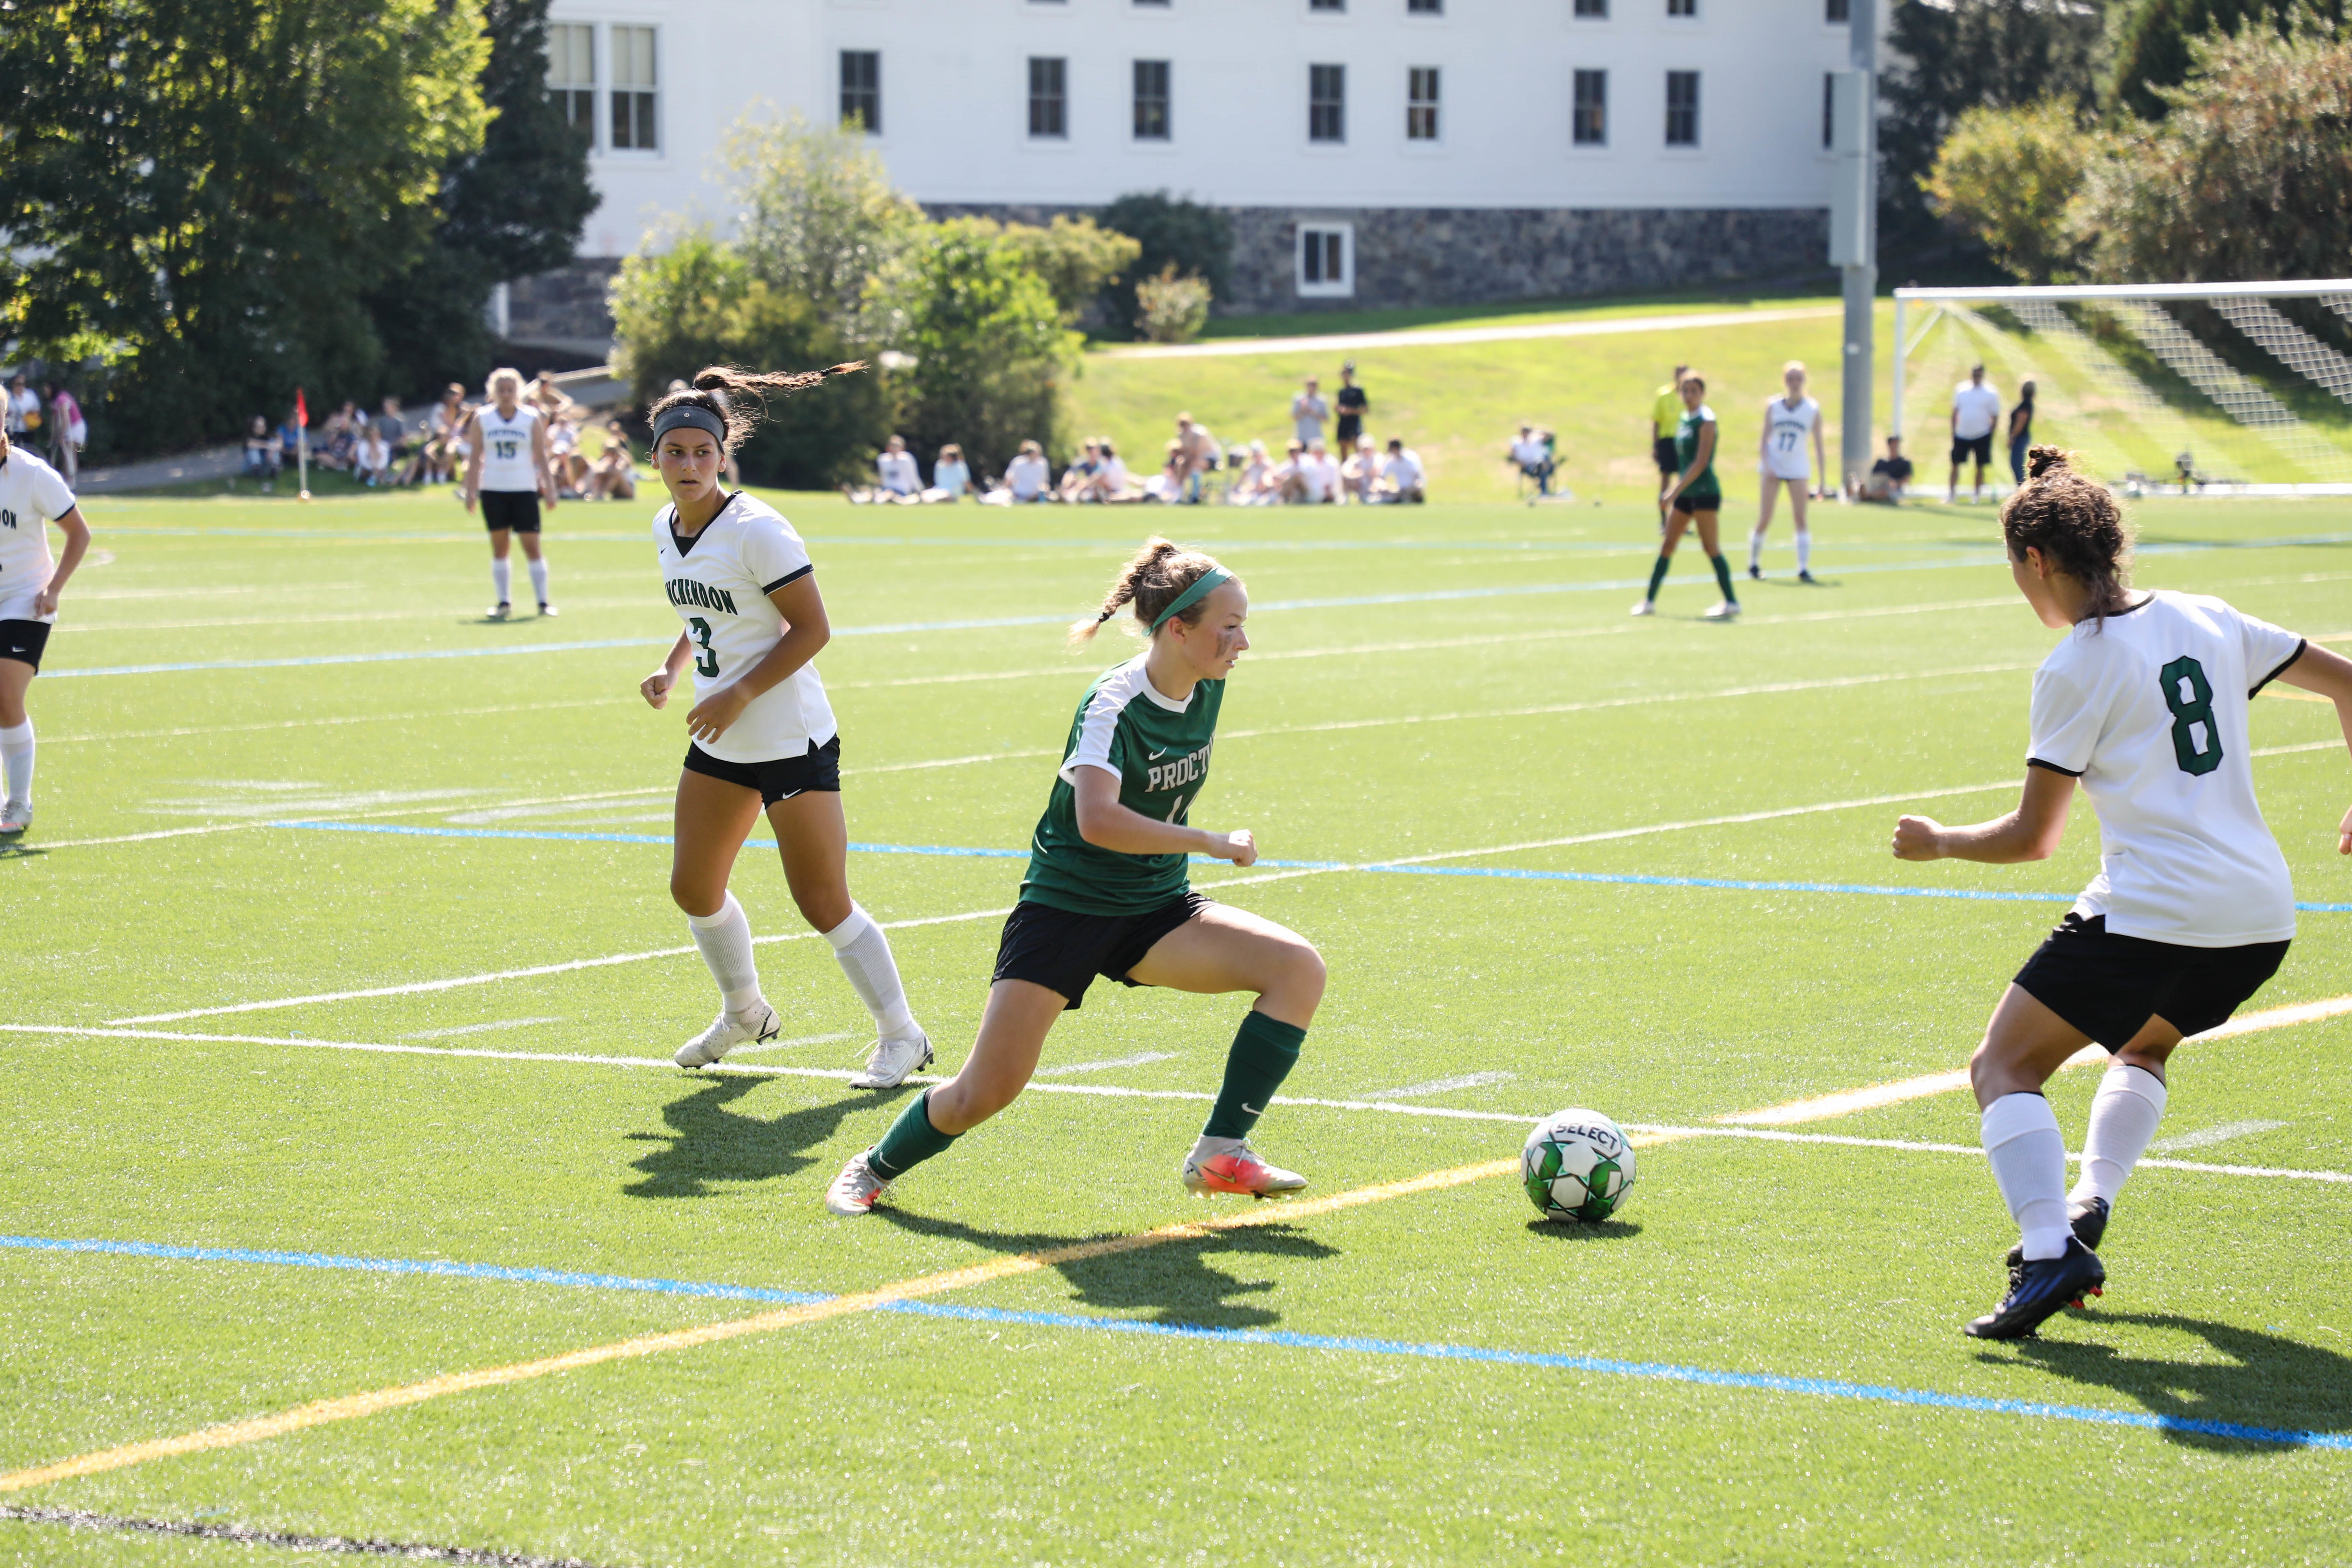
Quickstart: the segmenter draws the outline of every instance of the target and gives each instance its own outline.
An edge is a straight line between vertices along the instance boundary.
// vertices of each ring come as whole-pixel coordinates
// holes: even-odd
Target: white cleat
[[[890,1089],[902,1084],[909,1075],[931,1064],[935,1057],[927,1035],[919,1030],[914,1035],[897,1039],[880,1039],[866,1068],[850,1079],[850,1086],[864,1089]]]
[[[1741,607],[1738,602],[1727,600],[1717,605],[1705,613],[1704,618],[1716,621],[1725,621],[1737,618],[1741,613]]]
[[[1268,1164],[1244,1142],[1234,1150],[1203,1160],[1187,1157],[1181,1174],[1185,1188],[1196,1194],[1246,1194],[1258,1199],[1297,1192],[1307,1185],[1307,1179],[1302,1174]]]
[[[871,1168],[867,1157],[871,1150],[852,1158],[828,1187],[824,1205],[833,1215],[844,1217],[856,1217],[870,1214],[878,1199],[888,1188],[889,1184]]]
[[[538,615],[543,618],[556,616],[560,615],[559,609],[551,604],[541,602],[538,606]]]
[[[1656,614],[1654,600],[1646,599],[1637,602],[1631,609],[1630,614],[1634,616],[1648,616]]]
[[[740,1016],[722,1010],[710,1026],[678,1048],[673,1058],[679,1067],[692,1068],[714,1064],[738,1045],[773,1038],[781,1030],[780,1019],[763,1001],[751,1011]]]
[[[511,617],[512,612],[510,604],[502,601],[485,611],[485,619],[495,622],[504,622]]]
[[[33,806],[29,801],[10,801],[0,806],[0,836],[12,837],[21,835],[28,829],[33,818]]]

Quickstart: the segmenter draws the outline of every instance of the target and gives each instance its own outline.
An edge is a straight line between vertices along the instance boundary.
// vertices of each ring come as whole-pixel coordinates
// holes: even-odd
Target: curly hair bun
[[[2071,454],[2054,446],[2036,445],[2030,449],[2027,461],[2028,479],[2038,479],[2051,473],[2072,471]]]

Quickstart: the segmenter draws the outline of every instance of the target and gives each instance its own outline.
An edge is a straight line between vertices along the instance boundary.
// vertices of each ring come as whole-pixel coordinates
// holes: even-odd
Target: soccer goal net
[[[1936,474],[1945,454],[1950,393],[1979,363],[2011,409],[2027,381],[2035,384],[2032,438],[2084,453],[2091,469],[2127,491],[2162,489],[2208,494],[2352,494],[2352,279],[2269,283],[1896,289],[1891,431],[1914,437],[1906,445],[1924,481]],[[2008,481],[2006,420],[1995,432],[1995,466]]]

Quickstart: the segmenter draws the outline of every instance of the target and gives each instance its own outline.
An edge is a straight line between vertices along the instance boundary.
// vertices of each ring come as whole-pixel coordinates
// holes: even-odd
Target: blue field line
[[[1777,891],[2016,902],[2074,902],[2077,894],[2062,892],[1968,889],[1819,882],[1697,878],[1501,868],[1477,868],[1260,858],[1255,868],[1441,877],[1500,879],[1733,890]],[[672,845],[671,836],[541,830],[425,826],[286,819],[265,824],[271,828],[436,837]],[[852,842],[846,847],[855,852],[950,858],[1028,858],[1030,849],[937,846],[912,846]],[[2297,902],[2297,910],[2309,912],[2352,912],[2352,903]],[[1222,866],[1226,862],[1205,857],[1192,857],[1193,865]],[[773,840],[754,838],[748,843],[765,846]]]
[[[1821,1378],[1723,1371],[1670,1363],[1447,1343],[1214,1327],[905,1300],[879,1303],[880,1311],[940,1320],[1153,1337],[1198,1342],[1535,1368],[1737,1390],[2014,1416],[2210,1436],[2286,1447],[2352,1450],[2352,1434],[2269,1426],[2026,1400],[1967,1395]],[[474,1264],[238,1248],[212,1248],[136,1242],[0,1236],[0,1248],[439,1277],[796,1305],[836,1300],[833,1294],[668,1279]]]

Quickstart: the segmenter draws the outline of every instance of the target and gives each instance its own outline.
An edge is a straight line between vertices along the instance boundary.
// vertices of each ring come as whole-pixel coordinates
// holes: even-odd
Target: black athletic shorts
[[[1337,444],[1344,451],[1352,452],[1361,433],[1361,417],[1356,415],[1342,413],[1337,416],[1335,432]]]
[[[1693,514],[1699,510],[1720,510],[1722,498],[1719,489],[1711,489],[1696,494],[1687,489],[1677,493],[1672,503],[1671,510],[1679,513]]]
[[[758,791],[765,806],[803,793],[840,793],[840,740],[837,734],[821,746],[812,741],[805,755],[749,763],[714,758],[691,742],[683,764],[685,770]]]
[[[1970,438],[1954,437],[1949,461],[1954,465],[1960,465],[1972,455],[1979,465],[1989,465],[1992,462],[1991,434]]]
[[[536,491],[508,491],[482,490],[478,498],[485,527],[492,531],[505,530],[522,533],[537,533],[541,531],[540,494]]]
[[[1159,940],[1214,902],[1190,890],[1145,913],[1123,916],[1101,916],[1077,913],[1027,900],[1018,903],[1004,923],[992,982],[1011,979],[1032,982],[1066,996],[1066,1011],[1080,1008],[1086,991],[1097,974],[1131,986],[1139,984],[1126,976]]]
[[[2076,1029],[2113,1053],[2129,1043],[2152,1018],[2159,1016],[2187,1037],[2218,1026],[2274,974],[2290,947],[2285,940],[2216,949],[2191,947],[2108,932],[2104,914],[2086,921],[2071,911],[2014,978],[2014,983]]]
[[[47,623],[26,619],[0,619],[0,658],[26,663],[37,671],[52,626]]]
[[[1672,437],[1660,437],[1654,441],[1654,459],[1662,476],[1670,476],[1679,473],[1681,467],[1676,440]]]

